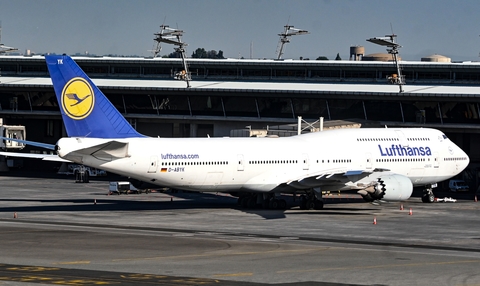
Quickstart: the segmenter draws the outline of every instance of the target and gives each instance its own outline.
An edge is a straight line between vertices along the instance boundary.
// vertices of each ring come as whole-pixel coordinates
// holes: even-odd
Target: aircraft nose
[[[468,166],[470,162],[470,157],[469,159],[468,153],[467,155],[464,151],[464,155],[466,158],[465,163],[465,167],[467,167]]]
[[[465,151],[462,150],[464,149],[459,148],[460,150],[460,154],[462,154],[462,158],[466,158],[463,160],[461,160],[462,164],[461,163],[462,167],[462,170],[466,168],[469,164],[470,163],[470,159],[468,155]]]

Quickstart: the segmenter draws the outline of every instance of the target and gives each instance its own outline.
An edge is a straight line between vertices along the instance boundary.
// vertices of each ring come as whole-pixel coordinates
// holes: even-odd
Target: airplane
[[[454,177],[465,169],[469,163],[468,155],[439,130],[427,128],[363,128],[331,130],[286,137],[242,138],[160,138],[148,137],[137,132],[76,63],[71,57],[64,55],[50,55],[45,57],[68,137],[59,139],[56,145],[28,142],[56,151],[58,155],[37,155],[60,161],[68,161],[104,170],[145,182],[174,189],[201,192],[223,192],[238,196],[238,203],[245,207],[262,207],[272,209],[285,209],[287,204],[280,194],[301,194],[300,209],[323,209],[322,190],[335,190],[358,193],[368,202],[400,201],[408,199],[412,195],[413,187],[424,187],[422,202],[434,202],[433,190],[439,182]],[[11,152],[0,152],[0,155],[12,156]],[[9,140],[26,141],[9,138],[2,139]]]
[[[9,52],[18,51],[18,49],[16,48],[11,47],[3,45],[4,44],[0,44],[0,54],[8,53]]]

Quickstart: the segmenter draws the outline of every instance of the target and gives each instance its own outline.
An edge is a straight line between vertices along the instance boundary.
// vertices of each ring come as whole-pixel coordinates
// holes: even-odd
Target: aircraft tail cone
[[[376,225],[377,223],[376,217],[374,217],[373,221],[373,225]]]
[[[412,208],[410,208],[409,215],[413,215],[413,211]]]

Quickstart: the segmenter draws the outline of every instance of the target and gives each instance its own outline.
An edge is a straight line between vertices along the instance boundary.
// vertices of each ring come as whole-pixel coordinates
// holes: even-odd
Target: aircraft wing
[[[60,158],[58,155],[52,154],[42,154],[28,153],[8,152],[0,152],[0,156],[1,155],[9,157],[28,158],[32,158],[39,159],[47,161],[66,162],[73,162],[71,161]]]
[[[11,47],[3,45],[4,44],[0,44],[0,54],[6,53],[14,51],[18,51],[18,49],[16,48]]]
[[[358,170],[334,169],[324,171],[320,173],[310,174],[306,176],[291,180],[285,183],[287,186],[292,187],[296,189],[308,189],[316,187],[328,186],[335,185],[342,185],[347,182],[352,180],[348,178],[355,175],[355,181],[367,176],[374,172],[381,172],[390,171],[387,169],[378,169]]]

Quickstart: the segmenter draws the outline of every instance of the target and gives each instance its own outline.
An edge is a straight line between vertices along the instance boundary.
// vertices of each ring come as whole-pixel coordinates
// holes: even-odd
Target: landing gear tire
[[[306,203],[306,209],[309,210],[314,210],[316,207],[316,201],[313,199],[309,199]]]
[[[262,208],[265,209],[270,209],[270,201],[268,200],[264,200],[262,203]]]
[[[269,208],[275,210],[279,208],[279,200],[275,199],[272,199],[269,203]]]
[[[302,195],[300,198],[300,209],[305,210],[307,209],[307,199],[305,195]]]
[[[238,197],[237,202],[237,206],[242,206],[243,197]]]
[[[317,200],[316,199],[315,206],[315,210],[319,210],[323,209],[324,205],[323,201]]]
[[[271,199],[269,203],[269,209],[276,210],[285,210],[287,205],[287,202],[283,199]]]
[[[435,197],[432,191],[427,191],[423,194],[422,198],[422,202],[427,203],[433,203],[435,199]]]
[[[238,205],[243,208],[247,208],[247,204],[248,204],[249,197],[240,197],[238,200]]]
[[[257,200],[256,196],[251,196],[253,197],[248,198],[247,204],[247,208],[250,209],[254,209],[256,206],[256,198]]]

